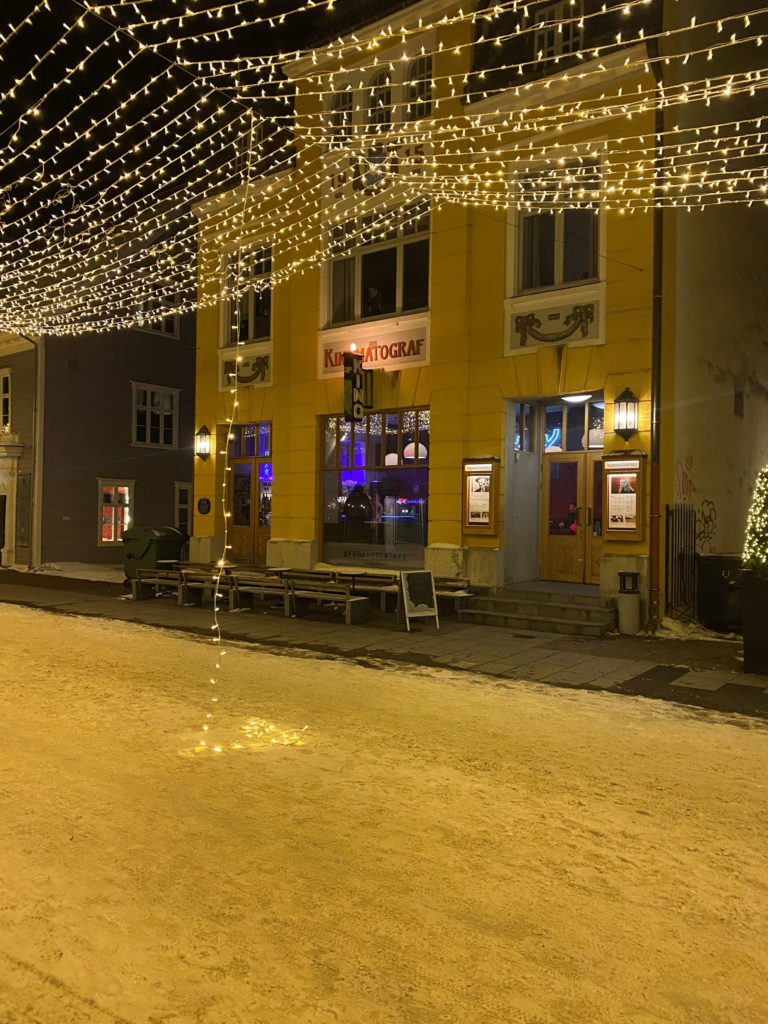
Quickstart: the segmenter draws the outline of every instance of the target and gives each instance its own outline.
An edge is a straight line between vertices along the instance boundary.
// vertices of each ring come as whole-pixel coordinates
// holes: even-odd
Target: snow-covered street
[[[0,1024],[542,1024],[765,1024],[768,993],[768,728],[763,722],[628,697],[508,683],[453,672],[283,656],[230,647],[222,660],[212,740],[226,749],[219,755],[195,751],[210,703],[215,645],[150,628],[0,605],[2,623],[0,905]],[[280,730],[308,726],[302,746],[250,739],[243,726],[262,717]]]

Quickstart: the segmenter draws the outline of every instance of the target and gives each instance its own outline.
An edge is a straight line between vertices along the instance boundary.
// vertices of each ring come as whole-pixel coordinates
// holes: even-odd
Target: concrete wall
[[[665,345],[675,358],[665,364],[664,412],[666,417],[665,435],[674,439],[665,459],[666,500],[691,502],[698,512],[697,549],[701,552],[738,552],[742,549],[747,507],[757,473],[768,459],[768,211],[762,203],[749,208],[738,205],[710,206],[702,211],[671,211],[665,220],[665,229],[674,239],[670,262],[676,281],[676,301],[666,320]],[[743,118],[740,129],[743,134],[757,130],[748,119],[765,115],[765,99],[760,92],[717,99],[710,107],[691,105],[678,108],[673,119],[683,127],[694,127]],[[716,51],[712,61],[697,56],[689,62],[685,73],[694,79],[763,67],[762,49],[752,44]],[[694,14],[699,20],[743,13],[754,7],[744,0],[682,0],[668,9],[680,24],[687,24]],[[767,16],[752,16],[748,32],[765,35],[768,28]],[[727,35],[747,33],[742,19],[726,23]],[[735,133],[734,127],[722,129],[721,136]]]

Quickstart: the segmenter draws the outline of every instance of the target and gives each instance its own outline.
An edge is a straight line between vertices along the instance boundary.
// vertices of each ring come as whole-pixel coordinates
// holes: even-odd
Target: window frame
[[[329,117],[330,142],[331,148],[342,148],[354,134],[354,90],[348,87],[332,93]]]
[[[12,432],[12,376],[10,368],[0,369],[0,434],[8,434]]]
[[[433,62],[431,54],[422,54],[410,62],[403,86],[403,121],[418,121],[431,116],[433,104],[433,93],[434,85],[432,77]]]
[[[168,450],[178,450],[179,410],[179,397],[181,393],[181,389],[160,385],[132,381],[132,400],[131,404],[132,414],[132,446],[138,447]],[[138,440],[137,414],[139,410],[138,393],[141,390],[153,393],[169,394],[172,398],[172,443],[168,444],[162,441],[154,442],[150,440]],[[149,401],[144,407],[151,416],[153,406]],[[161,419],[160,430],[161,438],[164,433],[165,424]],[[151,425],[148,419],[145,429],[148,437]],[[160,409],[160,416],[168,415]]]
[[[271,278],[274,270],[274,254],[271,239],[264,238],[252,241],[228,253],[225,257],[224,276],[227,287],[228,296],[223,305],[223,336],[221,348],[228,348],[271,343],[273,336],[273,298],[274,288],[272,284],[258,290],[252,286],[253,282],[265,281]],[[256,296],[265,292],[269,294],[268,334],[255,337],[250,335],[246,338],[240,337],[239,324],[236,314],[244,298],[248,302],[249,324],[256,323]],[[249,273],[245,278],[238,269],[238,264],[245,258],[250,259],[257,256],[260,263],[268,262],[270,269],[256,274]],[[232,291],[239,282],[236,295]],[[243,287],[244,280],[249,283]]]
[[[402,213],[395,228],[388,232],[384,226],[379,229],[368,227],[372,231],[391,235],[375,241],[365,241],[366,217],[354,217],[337,226],[342,232],[353,224],[353,235],[358,240],[355,244],[331,257],[327,262],[326,311],[325,323],[327,328],[336,328],[351,324],[374,322],[385,318],[428,312],[430,308],[431,292],[431,206],[416,216],[413,207],[407,207]],[[395,310],[363,316],[362,286],[363,280],[363,264],[365,256],[394,249],[396,253]],[[427,241],[427,302],[425,306],[403,308],[405,251],[408,246]],[[352,319],[334,319],[334,267],[352,260]],[[391,236],[392,230],[396,230],[396,236]],[[331,240],[332,251],[335,243]],[[409,218],[413,211],[412,222]],[[425,220],[425,225],[418,227]],[[414,230],[409,230],[412,223]]]
[[[547,209],[547,201],[529,210],[523,202],[517,202],[518,223],[516,254],[516,270],[515,294],[522,295],[561,290],[595,284],[601,281],[601,258],[602,238],[605,219],[599,200],[601,173],[599,162],[579,166],[593,176],[586,180],[594,182],[595,198],[580,202],[577,198],[570,206]],[[552,215],[554,227],[552,239],[553,248],[552,283],[526,285],[528,248],[526,237],[526,223],[538,217]],[[566,214],[572,211],[588,211],[593,218],[590,242],[590,256],[593,272],[590,276],[564,281],[567,243],[566,234]],[[567,184],[581,195],[586,189],[580,188],[578,180]],[[533,173],[528,181],[539,180]]]
[[[583,0],[578,0],[574,6],[567,0],[556,0],[540,8],[531,18],[534,24],[533,45],[534,58],[543,62],[552,61],[580,52],[584,44],[584,28],[575,20],[583,18]],[[562,28],[564,21],[568,21],[568,46],[564,45],[566,41]],[[552,45],[548,45],[548,39],[551,35]]]
[[[184,532],[189,536],[191,534],[193,503],[193,487],[192,482],[178,481],[174,481],[174,525],[176,529],[181,530],[179,513],[182,508],[186,509],[187,513],[187,528]],[[188,501],[185,503],[180,501],[180,494],[182,489],[186,489],[188,493]]]
[[[397,105],[393,97],[393,90],[395,86],[392,73],[388,68],[381,68],[375,72],[368,81],[366,89],[365,122],[366,132],[371,135],[385,134],[392,129],[393,116]],[[380,102],[381,97],[386,97],[386,102]]]
[[[166,337],[180,338],[180,319],[179,314],[167,311],[174,309],[179,300],[178,294],[170,298],[171,305],[169,305],[169,297],[159,296],[148,296],[139,302],[139,313],[147,315],[146,319],[140,318],[136,325],[139,330]]]
[[[123,533],[133,525],[133,511],[135,499],[135,480],[130,480],[114,478],[97,478],[97,485],[98,502],[97,509],[97,546],[112,548],[122,544],[122,536],[118,537],[116,528],[117,524],[114,518],[112,524],[115,535],[112,540],[104,541],[103,536],[103,509],[105,505],[103,499],[105,487],[125,487],[128,491],[128,501],[123,507],[128,510],[128,515],[123,524]],[[121,507],[116,503],[111,507],[116,508]]]

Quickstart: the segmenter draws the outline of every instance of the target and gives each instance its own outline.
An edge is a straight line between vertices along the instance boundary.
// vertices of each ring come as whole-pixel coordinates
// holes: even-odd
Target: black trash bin
[[[178,561],[187,538],[186,534],[176,528],[168,527],[158,528],[135,526],[124,531],[122,539],[124,550],[124,570],[127,581],[136,578],[138,568],[156,569],[162,561]]]
[[[697,556],[697,617],[702,624],[708,628],[724,631],[738,631],[741,627],[741,584],[742,562],[740,554],[703,554]]]

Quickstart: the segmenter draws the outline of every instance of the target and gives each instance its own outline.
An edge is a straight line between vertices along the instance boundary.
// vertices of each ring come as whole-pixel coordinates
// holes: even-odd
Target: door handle
[[[586,508],[587,516],[587,524],[586,522],[587,527],[591,526],[593,521],[593,511],[591,507],[587,506]]]

